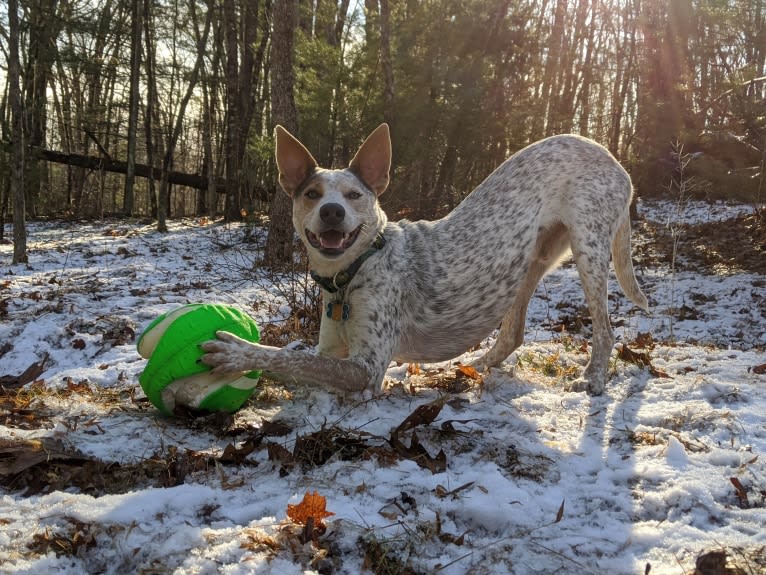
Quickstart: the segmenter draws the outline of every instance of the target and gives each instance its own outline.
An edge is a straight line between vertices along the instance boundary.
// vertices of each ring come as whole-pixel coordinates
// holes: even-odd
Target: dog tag
[[[335,321],[344,321],[348,320],[349,315],[350,311],[350,307],[346,302],[335,301],[327,304],[326,314],[328,318],[330,318]]]

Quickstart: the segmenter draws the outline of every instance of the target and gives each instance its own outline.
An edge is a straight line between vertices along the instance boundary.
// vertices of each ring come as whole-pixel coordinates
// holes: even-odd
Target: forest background
[[[26,261],[24,222],[28,217],[153,217],[164,231],[167,218],[194,215],[270,222],[263,260],[273,265],[290,258],[292,239],[289,198],[276,189],[272,128],[279,122],[300,137],[323,166],[345,166],[361,140],[382,120],[392,126],[394,159],[391,189],[381,199],[391,217],[430,218],[444,215],[511,153],[540,138],[568,131],[588,136],[607,146],[631,172],[639,197],[673,192],[762,203],[766,154],[766,9],[762,0],[129,0],[9,0],[0,10],[0,224],[14,218],[14,261]]]

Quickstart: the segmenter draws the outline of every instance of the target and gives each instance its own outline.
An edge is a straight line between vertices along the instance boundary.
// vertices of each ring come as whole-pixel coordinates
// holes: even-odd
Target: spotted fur
[[[206,345],[203,360],[220,373],[262,369],[288,379],[344,390],[379,390],[391,360],[421,362],[445,360],[458,356],[488,336],[500,323],[501,329],[493,347],[476,364],[481,370],[499,365],[522,343],[528,302],[542,276],[572,251],[593,321],[592,355],[583,375],[568,388],[602,394],[607,377],[607,366],[614,342],[607,311],[607,278],[611,254],[619,284],[637,306],[647,309],[647,301],[636,281],[630,257],[630,228],[628,209],[633,190],[628,174],[605,148],[587,139],[572,135],[553,136],[526,147],[501,165],[446,217],[436,221],[388,221],[377,200],[388,185],[391,151],[388,125],[382,124],[363,143],[349,167],[343,170],[322,170],[304,146],[280,126],[276,131],[280,185],[293,199],[293,224],[307,247],[312,271],[328,278],[345,269],[369,248],[379,231],[387,239],[384,247],[366,259],[342,295],[351,312],[345,322],[322,317],[317,353],[248,343],[224,332]],[[326,304],[340,296],[323,291]]]

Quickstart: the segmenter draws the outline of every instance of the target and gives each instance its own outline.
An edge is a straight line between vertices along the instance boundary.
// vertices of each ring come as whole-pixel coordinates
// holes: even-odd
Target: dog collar
[[[326,277],[320,276],[312,271],[310,272],[312,279],[320,285],[324,289],[330,293],[335,293],[340,291],[350,283],[363,263],[370,257],[385,246],[386,241],[382,233],[378,233],[370,248],[363,253],[346,269],[338,272],[333,277]]]

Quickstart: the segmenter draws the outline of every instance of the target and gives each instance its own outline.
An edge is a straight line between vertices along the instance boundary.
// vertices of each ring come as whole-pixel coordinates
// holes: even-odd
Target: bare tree
[[[384,82],[383,93],[383,116],[385,121],[393,128],[394,116],[394,102],[395,92],[393,68],[391,54],[391,35],[389,0],[379,0],[380,12],[380,56]]]
[[[9,18],[9,57],[8,66],[9,96],[11,112],[11,130],[13,141],[11,176],[11,193],[13,204],[14,244],[12,264],[27,263],[26,234],[25,217],[26,213],[24,189],[24,153],[25,141],[22,114],[21,92],[19,80],[20,74],[18,0],[9,0],[8,6]]]
[[[275,0],[273,18],[274,24],[271,57],[271,95],[272,117],[274,123],[283,125],[288,131],[296,133],[298,128],[297,113],[294,97],[294,80],[293,63],[294,33],[298,20],[298,0]],[[269,219],[269,228],[265,250],[265,263],[273,267],[284,264],[292,259],[293,233],[291,222],[291,202],[289,197],[280,190],[277,190],[270,204]]]
[[[142,0],[131,0],[132,29],[131,34],[130,73],[130,93],[127,144],[127,170],[124,188],[123,213],[129,216],[133,214],[134,206],[134,191],[136,152],[136,141],[140,95],[139,88],[142,36],[141,38],[143,5]]]

